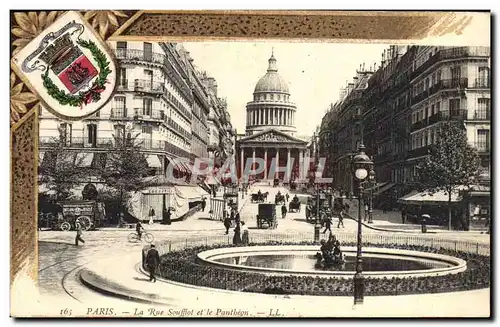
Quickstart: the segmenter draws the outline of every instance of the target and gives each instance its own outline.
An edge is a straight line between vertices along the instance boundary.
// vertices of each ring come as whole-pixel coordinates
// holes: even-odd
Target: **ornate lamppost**
[[[375,178],[375,172],[373,168],[373,163],[372,166],[369,172],[368,178],[370,187],[370,194],[369,209],[369,213],[368,222],[369,224],[373,223],[373,187],[374,189],[376,183]]]
[[[364,207],[363,204],[363,182],[368,177],[369,171],[372,169],[373,163],[364,151],[365,147],[362,142],[361,142],[358,148],[358,154],[354,156],[352,164],[354,179],[358,181],[358,210],[357,243],[356,268],[356,272],[354,276],[354,304],[362,304],[364,299],[364,278],[362,272],[362,212]]]

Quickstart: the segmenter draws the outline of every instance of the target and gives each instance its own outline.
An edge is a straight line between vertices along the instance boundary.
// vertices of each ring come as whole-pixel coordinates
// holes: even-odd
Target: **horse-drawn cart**
[[[251,203],[261,203],[267,201],[268,192],[263,192],[265,193],[255,193],[251,194]]]
[[[100,207],[98,202],[89,200],[74,200],[70,201],[59,202],[62,209],[62,217],[60,214],[52,223],[52,228],[67,231],[74,229],[79,226],[84,230],[89,230],[97,228],[101,226],[103,217],[103,208]]]
[[[299,199],[297,198],[295,198],[290,202],[289,207],[289,212],[300,212],[301,207],[301,203]]]
[[[278,225],[276,217],[276,212],[275,205],[271,203],[262,203],[258,205],[257,226],[260,230],[260,228],[264,228],[264,226],[268,226],[265,228],[275,229]]]

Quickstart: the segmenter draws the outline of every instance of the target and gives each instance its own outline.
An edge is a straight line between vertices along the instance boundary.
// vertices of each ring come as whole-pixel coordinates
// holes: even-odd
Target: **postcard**
[[[11,15],[10,125],[11,141],[11,309],[11,317],[104,318],[367,318],[393,317],[434,318],[491,317],[491,60],[489,12],[245,11],[138,11],[116,10],[61,11],[13,11]]]

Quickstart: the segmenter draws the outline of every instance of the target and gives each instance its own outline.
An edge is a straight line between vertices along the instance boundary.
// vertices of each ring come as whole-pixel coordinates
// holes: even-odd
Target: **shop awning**
[[[162,167],[161,162],[158,156],[156,155],[149,155],[146,157],[148,165],[151,168],[160,168]]]
[[[186,199],[190,202],[201,201],[202,196],[197,189],[197,186],[175,186],[176,191],[179,196]]]
[[[393,187],[394,185],[395,187],[395,183],[389,183],[381,187],[375,192],[374,191],[374,195],[378,195],[383,193],[387,191]]]
[[[78,153],[76,156],[75,162],[75,166],[77,167],[84,168],[91,167],[94,155],[94,153]]]
[[[420,192],[412,194],[411,193],[399,199],[398,203],[406,204],[423,205],[445,205],[448,201],[448,195],[443,191],[432,193],[428,191]],[[462,198],[458,191],[452,192],[451,201],[452,203],[461,202]]]
[[[167,156],[168,162],[169,160],[169,165],[172,165],[173,170],[175,170],[182,173],[186,173],[186,169],[181,160],[180,159],[169,156]]]
[[[192,174],[193,169],[190,163],[182,161],[181,164],[184,166],[185,170],[188,174]]]

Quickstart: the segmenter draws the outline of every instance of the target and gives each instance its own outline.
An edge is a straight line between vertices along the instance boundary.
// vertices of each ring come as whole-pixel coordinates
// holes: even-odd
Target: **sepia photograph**
[[[20,139],[12,136],[11,156],[17,156],[16,143],[32,142],[33,159],[17,165],[32,165],[32,184],[19,184],[18,192],[33,192],[21,229],[34,229],[18,243],[12,235],[11,264],[16,264],[18,277],[11,275],[11,316],[18,317],[253,318],[322,318],[463,317],[486,318],[491,317],[491,84],[490,13],[456,13],[454,27],[484,29],[479,39],[444,37],[453,30],[414,43],[411,36],[365,36],[357,40],[297,39],[247,38],[196,38],[153,34],[169,28],[168,18],[154,26],[168,12],[92,11],[11,11],[12,54],[10,78],[11,132],[29,125]],[[423,25],[446,29],[447,12],[440,12]],[[359,21],[406,19],[403,11],[387,17],[373,12]],[[22,292],[31,292],[29,304]],[[13,165],[12,183],[17,184]]]

